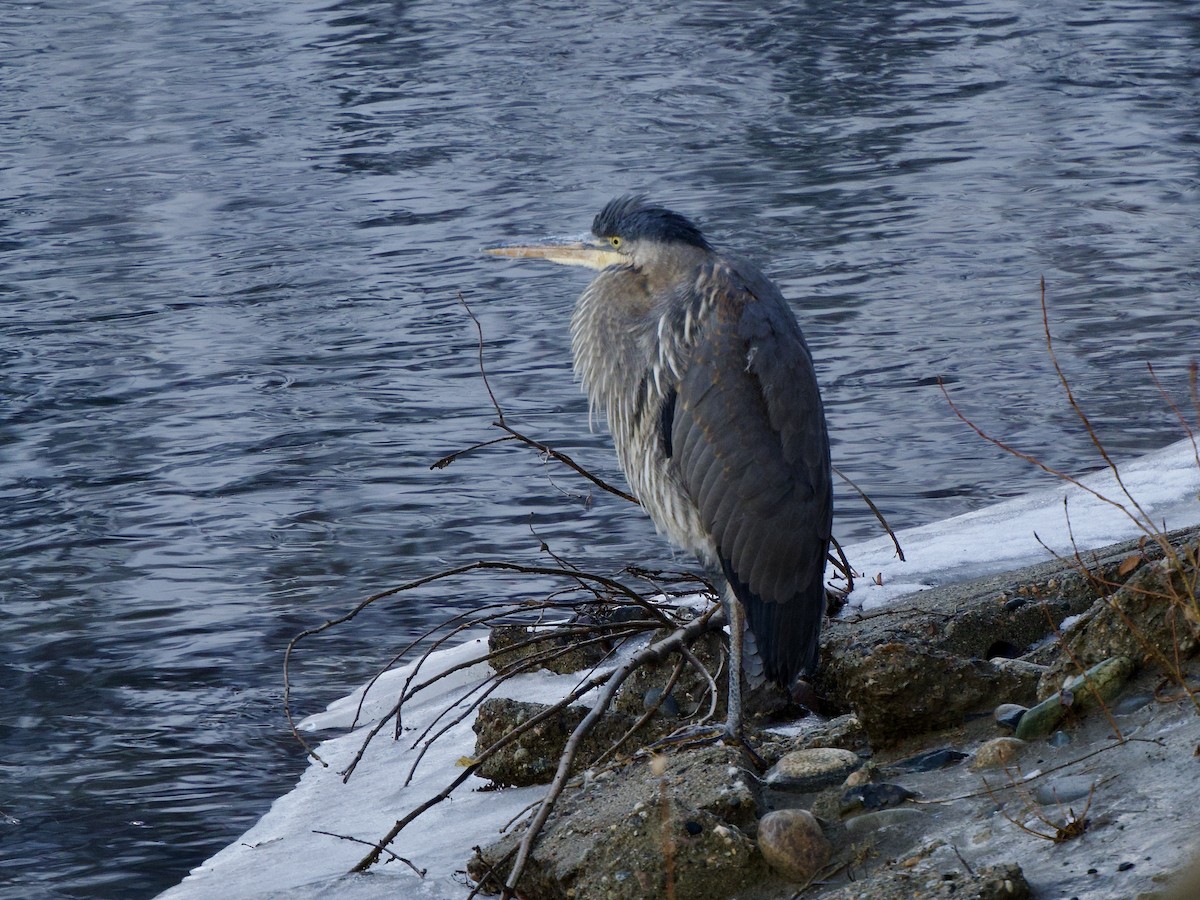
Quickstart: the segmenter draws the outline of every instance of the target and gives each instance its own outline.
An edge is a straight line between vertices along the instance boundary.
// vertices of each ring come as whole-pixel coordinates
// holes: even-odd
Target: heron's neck
[[[681,243],[668,245],[657,248],[653,265],[646,265],[641,268],[649,294],[659,302],[677,294],[682,286],[689,288],[694,285],[697,278],[709,256],[707,252],[693,246]]]

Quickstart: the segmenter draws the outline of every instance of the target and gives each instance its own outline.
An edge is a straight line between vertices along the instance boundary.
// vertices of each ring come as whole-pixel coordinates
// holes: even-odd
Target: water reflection
[[[280,723],[280,660],[287,639],[380,587],[481,556],[536,561],[542,536],[570,559],[601,570],[676,562],[637,511],[583,488],[530,455],[505,447],[429,473],[437,456],[489,436],[490,405],[476,370],[476,336],[456,297],[461,291],[481,320],[493,387],[513,419],[611,480],[620,478],[605,435],[587,432],[585,403],[571,382],[566,321],[584,276],[482,259],[478,247],[497,239],[582,230],[609,196],[637,188],[698,217],[713,237],[758,259],[796,301],[824,382],[837,460],[901,526],[960,512],[1037,485],[1037,475],[974,438],[948,411],[936,377],[988,428],[1067,470],[1091,466],[1090,443],[1059,398],[1041,343],[1037,283],[1043,273],[1062,360],[1118,456],[1161,446],[1177,435],[1143,365],[1176,385],[1191,353],[1200,241],[1195,156],[1197,26],[1180,6],[1051,2],[1017,12],[997,2],[919,3],[643,3],[636,18],[621,4],[441,2],[211,3],[174,7],[108,0],[84,6],[32,3],[7,12],[0,127],[0,544],[6,717],[0,724],[0,869],[17,895],[150,895],[242,831],[303,767]],[[321,638],[301,654],[298,693],[309,710],[355,684],[441,610],[472,605],[511,588],[478,580],[438,587],[372,614],[360,629]],[[870,513],[840,494],[837,532],[845,540],[871,533]]]

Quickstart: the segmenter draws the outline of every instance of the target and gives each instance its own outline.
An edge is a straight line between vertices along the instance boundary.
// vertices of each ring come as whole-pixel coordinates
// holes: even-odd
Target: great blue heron
[[[594,408],[603,408],[629,485],[661,532],[724,578],[722,597],[729,624],[731,654],[726,735],[740,738],[743,634],[747,620],[766,677],[786,687],[815,668],[825,598],[824,571],[832,520],[831,464],[823,407],[809,349],[794,316],[778,288],[749,262],[717,252],[689,219],[635,196],[610,201],[592,222],[593,240],[494,247],[492,255],[542,259],[600,270],[576,303],[571,325],[575,368]]]

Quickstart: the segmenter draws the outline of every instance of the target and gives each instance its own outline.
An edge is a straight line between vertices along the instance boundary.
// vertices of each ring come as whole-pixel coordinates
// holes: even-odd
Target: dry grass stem
[[[938,382],[953,413],[983,439],[1109,505],[1130,519],[1143,536],[1139,551],[1124,562],[1117,572],[1121,578],[1134,574],[1145,555],[1146,544],[1155,544],[1163,557],[1161,587],[1156,587],[1146,577],[1134,583],[1105,579],[1094,565],[1089,566],[1076,546],[1068,513],[1067,522],[1074,554],[1068,560],[1046,547],[1056,558],[1069,564],[1090,583],[1132,636],[1146,659],[1153,660],[1186,692],[1200,713],[1200,697],[1189,685],[1180,648],[1185,639],[1194,640],[1200,630],[1200,573],[1197,547],[1175,547],[1167,536],[1164,525],[1155,521],[1130,490],[1089,416],[1083,410],[1057,357],[1049,321],[1044,277],[1040,283],[1040,301],[1044,338],[1047,352],[1067,401],[1115,481],[1122,499],[1114,499],[990,434],[973,422],[953,401],[943,381]],[[1123,588],[1144,600],[1167,606],[1172,638],[1168,646],[1148,635],[1117,600],[1117,591]],[[1190,440],[1198,468],[1200,457],[1194,430],[1180,408],[1170,398],[1152,366],[1148,366],[1151,377]],[[1189,368],[1189,393],[1195,413],[1200,417],[1200,391],[1197,387],[1197,365],[1194,361]],[[1054,628],[1060,645],[1080,672],[1087,668],[1075,656],[1062,632]],[[1104,704],[1100,704],[1115,728],[1117,724]],[[1190,631],[1187,637],[1178,630],[1185,626]]]

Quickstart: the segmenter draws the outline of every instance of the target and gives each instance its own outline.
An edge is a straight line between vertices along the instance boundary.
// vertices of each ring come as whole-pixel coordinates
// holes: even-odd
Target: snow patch
[[[428,871],[424,879],[396,860],[374,868],[371,877],[344,874],[370,849],[365,845],[315,832],[324,831],[373,842],[385,835],[399,817],[438,793],[460,773],[461,760],[475,751],[470,717],[450,729],[426,754],[408,786],[404,782],[415,760],[414,738],[450,703],[462,704],[466,693],[489,673],[486,665],[468,663],[486,651],[485,635],[475,635],[455,647],[433,653],[419,668],[415,662],[388,674],[305,720],[300,727],[310,733],[360,724],[353,732],[324,741],[317,750],[328,766],[313,763],[290,794],[277,800],[266,815],[241,838],[195,869],[181,884],[160,895],[165,900],[337,897],[342,900],[402,897],[460,900],[470,891],[462,871],[472,846],[492,842],[508,822],[545,793],[542,787],[481,791],[486,782],[473,776],[447,801],[435,806],[402,832],[390,849]],[[1129,513],[1079,488],[1063,485],[899,534],[908,562],[898,560],[887,536],[847,548],[847,555],[864,577],[858,581],[850,604],[870,611],[909,593],[1048,559],[1047,547],[1062,555],[1109,544],[1141,533]],[[1184,441],[1121,467],[1122,481],[1153,522],[1168,530],[1200,523],[1200,477],[1191,443]],[[370,746],[350,780],[344,785],[339,773],[357,754],[370,724],[392,709],[410,675],[422,680],[457,666],[465,666],[405,706],[405,734],[396,742],[385,729]],[[505,686],[505,696],[551,703],[578,683],[578,676],[541,672],[514,679]],[[1125,498],[1111,471],[1101,471],[1080,480],[1084,485],[1114,500]]]

